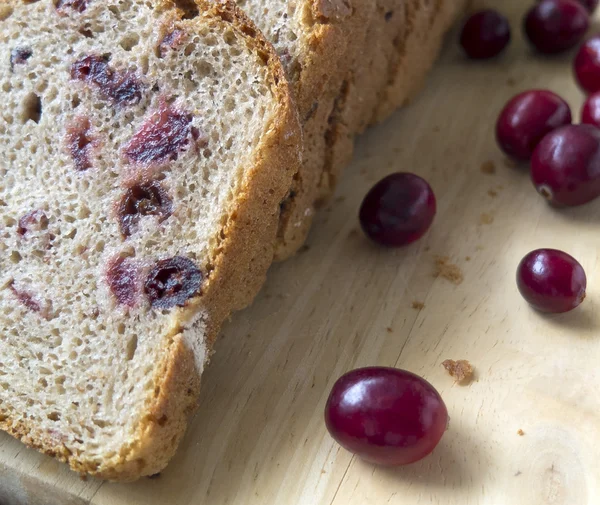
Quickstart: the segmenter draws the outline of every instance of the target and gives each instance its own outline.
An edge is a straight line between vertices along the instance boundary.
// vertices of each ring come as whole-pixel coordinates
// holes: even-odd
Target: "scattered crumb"
[[[470,256],[466,256],[465,259],[465,261],[471,261],[471,257]]]
[[[322,469],[321,472],[321,474],[326,474],[326,471]]]
[[[498,192],[497,191],[493,189],[489,189],[487,193],[490,197],[494,198],[498,196]]]
[[[425,252],[429,252],[431,250],[430,246],[425,246],[424,251]]]
[[[484,225],[488,225],[493,223],[494,219],[493,215],[492,215],[488,213],[482,213],[480,217],[480,223]]]
[[[496,167],[493,161],[489,160],[481,164],[480,169],[481,172],[490,175],[495,173],[496,171]]]
[[[348,237],[350,238],[354,238],[358,236],[358,231],[357,229],[353,229],[349,232]]]
[[[441,364],[448,372],[450,376],[454,378],[456,382],[460,384],[465,385],[471,382],[474,374],[474,370],[471,364],[466,360],[460,360],[456,361],[448,359]]]
[[[520,470],[518,471],[513,475],[516,477],[520,476],[522,473]]]
[[[304,244],[297,252],[301,254],[307,252],[310,250],[310,246],[308,244]]]
[[[506,84],[511,87],[516,85],[516,80],[514,78],[510,77],[506,80]]]
[[[435,259],[435,264],[436,270],[435,277],[439,276],[444,278],[457,285],[460,285],[463,281],[464,278],[461,269],[456,265],[449,262],[449,258],[446,256],[437,256]]]
[[[81,473],[80,475],[79,473],[79,477],[81,481],[86,482],[87,482],[88,478],[88,475],[86,474]]]
[[[521,429],[520,428],[517,432],[518,435],[520,436],[524,436],[525,434],[525,432]]]
[[[393,331],[394,330],[390,327],[387,327],[386,330],[388,333],[392,333]]]
[[[158,473],[148,476],[148,479],[157,479],[161,477],[161,473]]]
[[[426,305],[422,302],[418,301],[413,301],[412,304],[412,308],[418,310],[422,310],[425,306]]]
[[[440,132],[441,128],[440,127],[436,125],[436,126],[433,127],[433,132]]]

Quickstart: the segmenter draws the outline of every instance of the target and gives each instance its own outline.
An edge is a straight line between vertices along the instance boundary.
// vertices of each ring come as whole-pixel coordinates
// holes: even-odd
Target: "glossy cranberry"
[[[509,156],[517,160],[526,161],[530,159],[536,146],[547,133],[561,126],[571,123],[572,118],[569,106],[561,97],[547,90],[530,90],[517,95],[510,100],[501,112],[496,125],[496,138],[501,149]]]
[[[410,244],[424,235],[431,225],[436,212],[436,201],[434,193],[428,183],[419,176],[408,173],[394,173],[379,181],[368,193],[362,203],[359,214],[360,222],[365,234],[374,241],[382,245],[394,247]]]
[[[16,65],[22,65],[26,63],[29,58],[34,54],[31,49],[27,47],[16,47],[11,51],[10,58],[10,67],[12,71]]]
[[[325,409],[325,422],[330,434],[338,443],[351,452],[370,462],[385,465],[404,465],[420,460],[432,452],[439,442],[447,427],[448,415],[444,402],[434,387],[422,378],[408,371],[382,367],[370,367],[353,370],[337,380],[329,396]]]
[[[188,299],[198,294],[200,289],[203,278],[202,274],[193,261],[185,257],[178,256],[158,261],[149,273],[145,283],[145,291],[151,303],[152,307],[160,309],[167,309],[177,306],[183,306]]]
[[[542,0],[532,7],[526,16],[524,25],[525,33],[531,44],[541,53],[550,54],[562,52],[576,46],[584,36],[589,26],[589,14],[585,7],[576,0]]]
[[[546,136],[540,143],[533,154],[531,162],[531,178],[538,192],[552,204],[568,206],[582,205],[600,196],[600,130],[590,125],[569,125],[555,130]]]
[[[22,236],[24,236],[29,232],[35,232],[45,230],[48,228],[49,221],[44,211],[40,209],[36,209],[24,214],[18,221],[17,233]]]
[[[586,296],[586,275],[580,263],[571,256],[561,251],[552,249],[539,249],[531,252],[524,257],[517,268],[517,283],[519,291],[526,301],[539,311],[551,313],[561,313],[569,311],[579,306]]]
[[[510,41],[510,26],[507,19],[503,15],[492,9],[487,9],[475,13],[466,21],[461,32],[460,43],[468,57],[472,59],[487,59],[495,57],[503,51]]]
[[[31,294],[23,290],[15,288],[14,281],[9,284],[9,289],[17,299],[21,303],[30,310],[34,312],[40,313],[42,308],[39,302],[37,302]]]
[[[67,12],[67,10],[72,10],[79,13],[83,13],[87,9],[87,5],[90,0],[59,0],[55,3],[57,10],[63,12]]]
[[[192,126],[192,116],[174,107],[163,103],[140,128],[125,147],[125,154],[130,161],[142,165],[148,165],[161,164],[178,158],[178,153],[193,139],[197,138],[198,132]]]
[[[578,83],[583,90],[588,93],[593,93],[600,90],[600,36],[594,36],[587,40],[581,47],[578,52],[574,61],[574,72]]]
[[[169,51],[176,50],[184,42],[185,38],[185,32],[181,30],[175,29],[165,35],[162,39],[159,44],[159,54],[161,57],[165,57]]]
[[[588,96],[582,107],[581,114],[581,121],[583,124],[587,124],[595,126],[600,128],[600,92],[596,92]]]
[[[90,121],[88,117],[77,117],[67,127],[66,143],[77,171],[84,171],[92,167],[91,157],[94,145]]]
[[[118,210],[121,233],[126,237],[131,235],[134,227],[141,217],[151,215],[158,216],[160,222],[170,216],[172,212],[172,202],[164,188],[157,181],[151,181],[153,182],[136,185],[128,189],[122,199]]]
[[[112,293],[120,304],[125,306],[132,307],[136,304],[138,289],[138,269],[132,261],[119,256],[110,263],[106,273],[106,279]]]
[[[587,12],[593,13],[596,9],[600,0],[577,0],[589,11]]]

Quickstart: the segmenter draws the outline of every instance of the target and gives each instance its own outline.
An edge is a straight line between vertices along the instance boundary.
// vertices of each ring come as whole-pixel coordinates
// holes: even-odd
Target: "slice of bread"
[[[12,0],[0,2],[0,176],[0,427],[31,446],[69,463],[74,470],[107,479],[129,480],[161,471],[173,454],[196,402],[201,374],[222,321],[233,311],[249,303],[261,285],[273,256],[280,206],[299,167],[301,131],[284,72],[272,47],[243,13],[229,3],[128,0]]]

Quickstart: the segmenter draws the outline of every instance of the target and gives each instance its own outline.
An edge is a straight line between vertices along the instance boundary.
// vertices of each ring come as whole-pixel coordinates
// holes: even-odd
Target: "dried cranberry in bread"
[[[202,371],[223,319],[249,302],[261,285],[272,260],[280,206],[299,167],[300,127],[280,61],[254,25],[230,3],[180,2],[135,0],[13,0],[0,2],[0,87],[3,103],[0,118],[0,427],[28,444],[69,463],[74,470],[107,479],[128,480],[160,471],[172,456],[194,408]]]

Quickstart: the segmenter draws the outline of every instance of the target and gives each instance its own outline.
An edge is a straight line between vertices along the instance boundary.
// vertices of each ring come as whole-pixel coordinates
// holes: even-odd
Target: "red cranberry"
[[[15,297],[26,307],[31,311],[41,313],[42,308],[39,302],[35,300],[33,296],[29,293],[23,290],[19,289],[14,286],[14,282],[10,283],[9,288]]]
[[[359,214],[360,222],[365,234],[374,241],[382,245],[393,247],[408,245],[423,236],[430,227],[436,213],[436,201],[434,193],[428,183],[419,176],[408,173],[394,173],[379,181],[368,193],[362,203]]]
[[[145,291],[150,301],[153,308],[163,309],[167,309],[177,306],[184,306],[186,301],[199,293],[203,277],[202,273],[190,259],[181,256],[177,256],[172,258],[158,261],[149,273],[145,283]]]
[[[29,232],[46,230],[48,226],[49,221],[44,211],[40,209],[36,209],[27,213],[20,218],[18,222],[17,233],[22,236],[26,235]]]
[[[136,185],[128,189],[120,203],[118,212],[119,216],[121,233],[126,237],[131,235],[134,226],[142,216],[155,215],[162,221],[172,214],[172,202],[164,188],[158,182],[154,181],[153,182]]]
[[[531,162],[531,178],[538,192],[550,202],[559,205],[574,206],[584,204],[600,196],[600,130],[590,125],[568,125],[553,131],[542,140],[534,152]]]
[[[600,0],[577,0],[591,13],[593,13],[596,9]]]
[[[65,12],[70,9],[79,13],[83,13],[86,10],[89,0],[58,0],[56,3],[56,8],[60,11]]]
[[[17,47],[12,50],[10,56],[10,65],[11,71],[14,70],[15,65],[21,65],[25,63],[31,57],[33,53],[31,49],[27,47]]]
[[[472,59],[487,59],[495,57],[503,51],[510,41],[510,26],[507,20],[503,15],[492,9],[487,9],[475,13],[468,19],[464,25],[461,33],[460,42],[467,56]]]
[[[106,275],[107,282],[118,303],[132,308],[135,305],[138,291],[138,275],[136,266],[131,261],[121,257],[118,257],[109,264]]]
[[[517,283],[519,291],[526,301],[539,311],[551,313],[561,313],[569,311],[579,306],[586,296],[586,275],[580,263],[571,256],[561,251],[552,249],[538,249],[527,254],[520,263],[517,270]]]
[[[159,53],[160,57],[165,57],[168,52],[176,49],[184,42],[185,38],[185,32],[179,29],[175,29],[165,35],[159,44]]]
[[[71,124],[67,126],[67,130],[66,139],[67,147],[72,157],[77,171],[84,171],[92,167],[91,157],[94,145],[94,140],[92,134],[89,118],[85,117],[77,117]]]
[[[325,423],[332,437],[346,449],[368,461],[384,465],[404,465],[420,460],[432,452],[439,442],[447,427],[448,415],[446,407],[438,392],[424,379],[412,373],[394,368],[370,367],[351,371],[336,381],[330,394],[325,409]]]
[[[600,36],[594,36],[587,40],[581,47],[578,52],[574,61],[574,72],[579,85],[586,93],[593,93],[600,90]]]
[[[547,90],[530,90],[517,95],[510,100],[501,112],[496,125],[496,138],[501,149],[509,156],[518,160],[526,161],[530,159],[536,146],[547,133],[561,126],[571,123],[572,118],[569,106],[561,97]]]
[[[585,124],[589,124],[600,128],[600,92],[596,92],[588,97],[584,103],[581,113],[581,122]]]
[[[589,13],[577,0],[542,0],[530,9],[525,19],[524,27],[526,35],[531,43],[539,52],[549,54],[558,53],[570,49],[580,42],[589,26]]]

